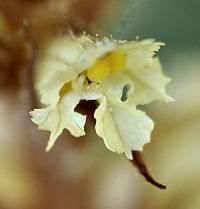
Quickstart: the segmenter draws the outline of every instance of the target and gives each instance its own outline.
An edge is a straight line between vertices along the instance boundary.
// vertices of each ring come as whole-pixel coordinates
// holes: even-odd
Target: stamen
[[[120,71],[124,66],[126,62],[126,54],[122,52],[118,51],[115,51],[113,52],[98,60],[97,60],[95,64],[87,70],[87,76],[90,81],[98,82],[103,80],[107,78],[111,73],[114,73]]]
[[[107,58],[109,61],[111,65],[111,69],[112,73],[120,71],[124,66],[126,62],[126,54],[122,52],[118,51],[114,51],[114,52],[107,57]]]
[[[96,82],[101,81],[105,79],[110,75],[111,71],[110,63],[105,59],[101,59],[97,60],[95,64],[87,70],[87,75],[89,80],[92,81]]]

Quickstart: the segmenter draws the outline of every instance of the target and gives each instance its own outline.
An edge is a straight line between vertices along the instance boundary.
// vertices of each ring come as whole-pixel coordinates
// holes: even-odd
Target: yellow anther
[[[87,76],[90,81],[98,82],[103,80],[107,78],[111,73],[114,73],[119,71],[122,70],[126,62],[126,54],[122,52],[118,51],[115,51],[113,52],[98,60],[97,60],[95,64],[87,70]]]
[[[66,94],[70,91],[72,87],[71,88],[71,83],[66,83],[61,89],[59,93],[60,97],[64,96]]]
[[[125,64],[126,62],[126,54],[122,52],[118,51],[114,51],[114,52],[109,55],[108,54],[107,61],[108,59],[111,65],[111,71],[113,72],[117,72],[121,70]]]
[[[110,75],[111,71],[111,69],[109,61],[104,58],[97,60],[95,64],[87,70],[87,76],[90,81],[92,81],[96,82],[101,81],[105,79]]]

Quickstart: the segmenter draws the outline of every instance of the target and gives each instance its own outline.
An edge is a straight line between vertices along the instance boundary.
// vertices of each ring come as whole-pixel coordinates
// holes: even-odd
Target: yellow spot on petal
[[[118,51],[115,51],[110,54],[109,54],[102,58],[97,60],[96,63],[87,70],[87,76],[90,81],[98,82],[104,80],[111,74],[119,71],[122,70],[126,62],[126,54],[122,52]]]
[[[97,60],[95,64],[87,70],[87,76],[90,81],[92,81],[96,82],[101,81],[105,79],[110,75],[111,71],[111,69],[109,61],[108,61],[104,58],[102,59]]]
[[[122,52],[118,51],[114,51],[114,52],[110,54],[107,58],[109,61],[111,65],[111,70],[113,73],[116,72],[120,71],[124,66],[126,62],[126,54]]]
[[[71,88],[71,83],[66,83],[61,89],[59,93],[60,97],[64,96],[66,94],[70,91],[72,87]]]

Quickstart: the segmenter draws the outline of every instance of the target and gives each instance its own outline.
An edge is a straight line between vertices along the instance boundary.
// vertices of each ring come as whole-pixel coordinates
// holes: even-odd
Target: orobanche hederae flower
[[[95,127],[97,135],[102,138],[107,148],[112,151],[118,153],[124,153],[128,159],[132,160],[132,150],[141,151],[144,145],[150,141],[150,136],[154,126],[153,121],[142,111],[137,109],[137,105],[143,105],[151,102],[155,100],[160,100],[168,102],[173,100],[166,93],[165,86],[171,80],[163,75],[161,66],[158,59],[154,55],[163,44],[153,40],[133,41],[129,42],[125,41],[117,41],[110,38],[105,38],[101,39],[84,34],[79,36],[69,35],[56,39],[46,47],[43,53],[43,58],[38,60],[37,67],[36,88],[39,93],[44,108],[36,109],[30,113],[32,117],[32,121],[38,125],[41,130],[49,130],[51,133],[46,151],[50,150],[61,133],[66,129],[75,137],[79,137],[85,135],[84,127],[86,120],[86,116],[74,110],[81,100],[96,100],[97,106],[94,116],[96,123]]]

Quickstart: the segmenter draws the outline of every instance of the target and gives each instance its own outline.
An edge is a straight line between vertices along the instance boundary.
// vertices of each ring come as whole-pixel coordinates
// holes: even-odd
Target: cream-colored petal
[[[32,121],[38,125],[40,129],[45,130],[49,130],[51,133],[49,141],[47,147],[47,151],[51,149],[59,135],[61,135],[63,129],[67,129],[73,136],[77,137],[82,136],[86,133],[84,131],[84,127],[86,120],[86,116],[74,111],[75,107],[76,107],[80,100],[84,99],[87,100],[94,100],[100,97],[100,95],[93,91],[87,90],[83,92],[71,92],[62,97],[58,103],[58,104],[42,109],[36,109],[29,114],[32,116]]]
[[[156,42],[152,40],[146,40],[144,41],[128,43],[122,46],[120,46],[121,50],[126,51],[127,55],[127,62],[125,67],[127,75],[133,80],[135,89],[134,94],[132,98],[132,102],[136,105],[149,103],[155,100],[161,100],[166,102],[173,101],[173,99],[167,95],[165,88],[166,84],[171,80],[163,74],[161,65],[158,59],[153,57],[156,51],[158,51],[162,43]]]
[[[96,120],[96,124],[95,128],[98,135],[103,138],[105,144],[108,149],[114,152],[121,153],[125,153],[128,159],[132,159],[131,150],[142,150],[144,145],[150,141],[150,135],[154,125],[152,120],[147,116],[146,116],[144,112],[140,111],[133,107],[128,106],[127,103],[117,102],[109,102],[109,104],[104,96],[99,101],[100,104],[96,111],[94,115]]]
[[[57,60],[49,60],[41,63],[40,64],[36,70],[46,70],[46,74],[44,75],[37,75],[39,76],[37,80],[38,81],[35,86],[39,92],[39,94],[41,97],[41,103],[45,104],[46,105],[53,105],[57,103],[59,99],[60,98],[59,93],[64,84],[67,83],[76,78],[76,76],[77,76],[69,66]]]
[[[159,51],[160,47],[160,46],[164,46],[165,44],[161,42],[155,42],[154,39],[145,39],[147,40],[137,41],[132,41],[120,44],[120,43],[118,44],[117,49],[117,50],[127,52],[128,54],[128,56],[132,54],[133,56],[133,54],[137,56],[143,57],[144,61],[144,62],[148,62],[148,60],[152,59],[152,58],[155,54],[155,53]],[[138,64],[140,64],[140,61],[138,61]],[[136,61],[137,63],[137,60]]]
[[[85,134],[84,130],[84,126],[86,118],[87,117],[80,115],[82,114],[77,113],[72,110],[67,109],[67,104],[62,103],[62,104],[57,105],[52,107],[53,106],[43,109],[36,109],[32,112],[30,113],[32,117],[32,121],[38,125],[40,130],[49,130],[51,133],[49,141],[47,147],[47,151],[51,149],[59,135],[61,135],[62,132],[65,128],[70,131],[71,134],[77,137],[81,136]]]
[[[125,100],[129,98],[125,98],[128,94],[128,92],[133,94],[134,89],[133,82],[130,77],[129,77],[122,72],[118,72],[118,73],[113,74],[107,79],[103,81],[99,84],[99,91],[105,95],[106,95],[107,98],[113,99],[119,101]],[[130,90],[127,90],[128,89]]]

